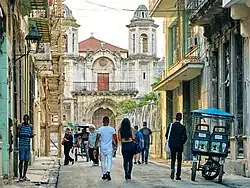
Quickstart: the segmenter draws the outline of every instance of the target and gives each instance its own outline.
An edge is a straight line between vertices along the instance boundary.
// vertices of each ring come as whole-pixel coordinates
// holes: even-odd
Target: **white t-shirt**
[[[103,153],[108,153],[113,151],[112,140],[113,135],[116,133],[114,128],[110,126],[103,126],[99,128],[97,132],[100,136],[100,151]]]

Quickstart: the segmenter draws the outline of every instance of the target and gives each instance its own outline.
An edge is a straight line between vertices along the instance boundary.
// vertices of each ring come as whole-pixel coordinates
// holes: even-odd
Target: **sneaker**
[[[105,174],[103,174],[102,179],[105,180],[107,179],[107,175]]]
[[[145,164],[148,164],[148,161],[146,161]]]
[[[17,180],[20,181],[24,181],[23,177],[21,177]]]
[[[138,164],[141,164],[140,160],[139,162],[138,160]]]
[[[137,164],[136,160],[134,163],[135,164]]]
[[[112,181],[111,180],[110,172],[108,172],[106,173],[107,179],[108,181]]]
[[[176,180],[181,180],[181,177],[176,177]]]
[[[171,172],[170,177],[173,181],[174,177],[174,174],[175,170],[173,169],[171,169]]]
[[[26,177],[23,177],[23,180],[25,181],[29,181],[31,180]]]

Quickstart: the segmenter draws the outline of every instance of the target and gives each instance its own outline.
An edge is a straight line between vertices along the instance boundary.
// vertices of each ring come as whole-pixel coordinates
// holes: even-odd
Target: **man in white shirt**
[[[103,126],[98,129],[97,134],[98,132],[95,144],[95,150],[97,147],[99,142],[100,149],[101,155],[101,164],[103,176],[102,177],[103,180],[111,180],[111,178],[110,174],[112,166],[113,150],[113,136],[117,139],[116,133],[114,128],[110,126],[109,125],[109,117],[105,116],[103,119]]]

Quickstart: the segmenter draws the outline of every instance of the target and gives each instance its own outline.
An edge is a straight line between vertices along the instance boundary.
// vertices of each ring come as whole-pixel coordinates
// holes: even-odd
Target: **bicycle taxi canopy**
[[[233,121],[234,117],[232,114],[225,112],[215,108],[209,108],[205,109],[200,109],[194,110],[191,112],[192,116],[192,117],[197,118],[207,118],[220,120]]]

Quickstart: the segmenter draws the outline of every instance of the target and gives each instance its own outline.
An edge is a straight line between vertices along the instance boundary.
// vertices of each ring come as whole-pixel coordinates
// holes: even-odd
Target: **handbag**
[[[172,124],[171,122],[170,127],[167,139],[165,146],[165,152],[170,152],[169,143],[170,136],[172,128]]]

